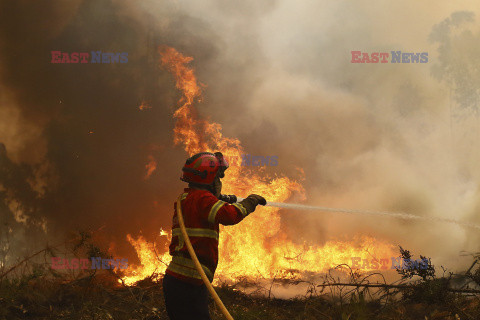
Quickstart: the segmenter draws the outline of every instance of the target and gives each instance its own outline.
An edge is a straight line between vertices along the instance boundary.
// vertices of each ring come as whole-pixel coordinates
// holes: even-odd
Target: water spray
[[[372,211],[364,210],[346,209],[336,208],[332,208],[320,206],[314,206],[299,204],[288,203],[274,202],[267,202],[266,206],[268,206],[287,209],[318,211],[340,213],[349,214],[370,215],[392,217],[408,220],[417,220],[450,223],[466,227],[478,229],[480,230],[480,225],[468,222],[464,222],[452,219],[441,218],[424,216],[419,216],[411,214],[399,212]],[[236,197],[240,203],[243,199],[243,198]]]

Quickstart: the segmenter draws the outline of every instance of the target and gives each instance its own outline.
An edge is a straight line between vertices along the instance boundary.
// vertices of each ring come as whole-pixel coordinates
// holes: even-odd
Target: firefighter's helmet
[[[229,165],[220,152],[213,153],[207,152],[201,152],[187,159],[185,164],[182,169],[183,173],[180,179],[185,182],[203,185],[212,185],[217,176],[223,179],[225,170],[227,169]]]

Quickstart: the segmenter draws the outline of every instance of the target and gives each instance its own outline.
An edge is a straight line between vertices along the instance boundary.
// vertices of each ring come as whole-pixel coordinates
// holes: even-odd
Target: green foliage
[[[397,268],[397,272],[401,275],[402,279],[411,279],[415,276],[419,276],[424,281],[430,280],[435,278],[435,268],[431,263],[431,259],[420,255],[420,260],[424,263],[416,264],[411,263],[404,267]],[[411,253],[407,250],[406,250],[399,246],[401,257],[403,261],[416,261],[412,257]]]
[[[396,271],[401,275],[402,279],[411,279],[415,276],[421,277],[421,280],[416,282],[414,286],[403,290],[403,299],[411,302],[432,304],[439,303],[449,303],[455,296],[449,291],[450,285],[450,278],[436,278],[434,266],[431,263],[431,259],[420,255],[420,260],[425,262],[424,266],[416,265],[412,267],[411,265],[407,268],[400,268]],[[400,246],[399,247],[402,259],[409,261],[413,260],[411,253]]]
[[[412,288],[406,289],[403,294],[403,298],[409,301],[413,302],[422,303],[433,304],[437,303],[444,304],[451,302],[454,298],[454,294],[448,291],[449,287],[449,278],[439,278],[437,279],[431,279],[419,282],[417,285]]]

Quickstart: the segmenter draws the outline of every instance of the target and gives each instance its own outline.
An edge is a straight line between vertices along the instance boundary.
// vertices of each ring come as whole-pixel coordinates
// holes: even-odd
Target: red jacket
[[[232,225],[238,223],[244,219],[248,214],[246,210],[240,203],[230,204],[217,199],[212,193],[206,190],[199,189],[187,188],[182,195],[182,211],[186,229],[191,242],[197,256],[209,280],[212,281],[218,262],[219,224],[226,225]],[[172,228],[172,239],[169,249],[170,253],[173,257],[171,262],[166,271],[166,273],[189,283],[202,284],[202,280],[191,259],[181,233],[178,221],[175,201]]]

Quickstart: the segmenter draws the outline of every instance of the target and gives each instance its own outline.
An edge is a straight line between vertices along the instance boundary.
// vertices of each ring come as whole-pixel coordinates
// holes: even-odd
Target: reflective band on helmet
[[[219,235],[217,231],[209,229],[197,228],[186,228],[186,229],[188,236],[193,237],[204,237],[216,239],[218,242],[219,238]],[[172,230],[172,236],[179,236],[180,239],[183,239],[182,235],[181,230],[180,228],[176,228]]]
[[[201,276],[195,268],[194,262],[188,258],[177,256],[173,256],[172,260],[167,269],[175,273],[188,277],[197,279],[201,279]],[[211,281],[213,281],[213,273],[209,270],[210,269],[202,264],[201,265],[207,277]]]
[[[235,204],[231,204],[240,210],[240,211],[244,218],[245,217],[249,214],[248,213],[246,209],[242,204],[238,203],[233,203]]]
[[[211,209],[208,217],[208,221],[212,224],[216,223],[215,222],[215,219],[219,209],[225,204],[225,202],[220,200],[218,200],[212,207]]]

